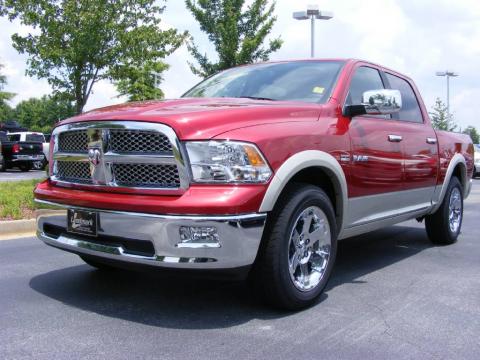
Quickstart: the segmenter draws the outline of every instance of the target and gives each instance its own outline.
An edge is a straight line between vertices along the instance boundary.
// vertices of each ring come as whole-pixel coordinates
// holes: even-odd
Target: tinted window
[[[45,140],[43,135],[41,134],[27,134],[26,137],[26,141],[29,142],[42,142],[43,144],[44,140]]]
[[[422,115],[417,99],[413,90],[409,83],[405,80],[393,75],[386,73],[386,76],[390,85],[391,89],[399,90],[401,94],[402,98],[402,107],[400,111],[397,116],[400,120],[416,122],[422,123],[423,119]]]
[[[271,63],[238,67],[224,71],[205,80],[186,93],[182,97],[245,97],[264,98],[274,100],[289,100],[316,103],[323,103],[327,101],[343,63],[336,61],[299,61],[295,62]]]
[[[20,135],[8,135],[9,142],[10,141],[20,141]]]
[[[384,86],[378,70],[368,67],[359,67],[355,72],[352,78],[350,85],[349,92],[346,103],[348,105],[358,105],[362,103],[363,97],[363,92],[371,90],[384,89]]]

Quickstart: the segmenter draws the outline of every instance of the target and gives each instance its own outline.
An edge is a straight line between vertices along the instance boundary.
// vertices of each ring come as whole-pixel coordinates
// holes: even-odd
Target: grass
[[[33,200],[33,190],[36,184],[43,180],[30,180],[10,182],[0,182],[0,220],[6,220],[29,219],[34,217],[34,212],[37,207]]]

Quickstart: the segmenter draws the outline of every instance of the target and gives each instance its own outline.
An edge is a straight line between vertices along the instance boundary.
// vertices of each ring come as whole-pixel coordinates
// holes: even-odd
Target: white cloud
[[[462,128],[470,124],[480,127],[477,117],[476,104],[480,95],[480,73],[478,69],[480,62],[480,2],[476,0],[378,0],[362,1],[354,0],[321,0],[320,9],[334,11],[335,17],[328,21],[316,21],[316,53],[318,57],[352,57],[373,61],[407,74],[415,80],[429,109],[437,97],[445,99],[445,79],[436,77],[434,71],[450,69],[460,72],[460,77],[451,80],[451,108]],[[26,57],[17,53],[11,45],[10,37],[15,31],[24,34],[29,30],[16,23],[12,24],[0,18],[0,61],[6,64],[5,72],[9,81],[9,90],[18,94],[14,102],[33,96],[38,96],[50,91],[47,82],[24,77]],[[281,35],[285,45],[271,59],[288,59],[308,57],[310,52],[310,34],[308,21],[299,22],[292,18],[292,12],[305,8],[308,4],[317,2],[310,0],[277,0],[276,14],[278,19],[271,36]],[[172,66],[166,74],[162,87],[167,97],[177,97],[200,80],[191,73],[186,61],[191,58],[184,46],[166,60]],[[163,16],[163,27],[173,26],[182,31],[187,29],[199,44],[201,51],[205,51],[212,55],[212,46],[195,21],[185,8],[184,1],[168,1],[166,10]],[[124,100],[116,97],[115,87],[105,81],[96,85],[86,109],[122,102]]]

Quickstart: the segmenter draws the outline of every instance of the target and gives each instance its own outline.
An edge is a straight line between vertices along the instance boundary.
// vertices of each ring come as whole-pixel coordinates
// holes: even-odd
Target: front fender
[[[344,226],[344,216],[347,212],[348,201],[348,194],[346,178],[342,168],[337,160],[331,155],[325,152],[314,150],[307,150],[298,153],[287,159],[277,170],[269,185],[260,207],[259,212],[268,212],[272,210],[281,194],[288,183],[293,177],[301,171],[308,168],[321,168],[330,178],[335,187],[336,204],[338,215],[338,232],[340,236]]]

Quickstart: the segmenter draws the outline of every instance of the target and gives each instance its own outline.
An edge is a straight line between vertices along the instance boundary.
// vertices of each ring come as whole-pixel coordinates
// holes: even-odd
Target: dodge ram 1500
[[[413,81],[398,72],[365,61],[332,59],[274,62],[237,67],[221,72],[205,80],[190,90],[181,99],[132,103],[94,110],[62,122],[53,131],[50,149],[50,177],[35,188],[35,201],[58,207],[58,213],[45,213],[38,217],[38,237],[51,246],[78,254],[87,263],[98,268],[132,265],[198,271],[232,271],[249,276],[270,303],[287,309],[298,309],[312,304],[325,288],[335,261],[337,241],[411,219],[424,220],[429,239],[436,244],[450,244],[456,241],[462,225],[463,200],[469,195],[474,166],[474,149],[468,136],[434,130],[421,97]]]

